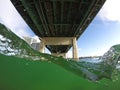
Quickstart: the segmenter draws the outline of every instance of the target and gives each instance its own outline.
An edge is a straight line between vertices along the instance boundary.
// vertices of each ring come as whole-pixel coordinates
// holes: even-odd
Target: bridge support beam
[[[72,45],[73,47],[73,58],[76,60],[78,60],[78,55],[77,44],[76,37],[44,37],[42,38],[41,39],[40,48],[40,52],[44,53],[45,47],[47,45]],[[57,52],[58,53],[52,53],[52,55],[57,56],[61,56],[65,58],[66,58],[66,51],[65,53],[61,53]]]
[[[52,55],[57,56],[63,56],[61,57],[66,58],[66,53],[52,53]]]
[[[78,57],[78,50],[77,45],[76,38],[73,38],[73,44],[72,42],[73,46],[73,58],[76,60],[80,59]]]
[[[45,53],[45,45],[43,40],[41,40],[40,45],[40,50],[38,50],[42,53]]]

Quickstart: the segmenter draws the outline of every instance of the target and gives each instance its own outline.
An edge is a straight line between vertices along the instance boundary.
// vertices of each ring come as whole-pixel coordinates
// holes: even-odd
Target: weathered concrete
[[[66,53],[52,53],[52,55],[57,56],[63,56],[61,57],[66,58]]]
[[[77,45],[76,38],[73,38],[73,58],[76,60],[78,60],[78,50]]]
[[[41,38],[40,48],[40,52],[44,53],[45,47],[45,45],[73,45],[73,58],[76,60],[78,60],[78,53],[77,46],[76,37],[43,37],[45,38]],[[66,51],[65,53],[61,53],[57,52],[59,53],[52,53],[52,55],[57,56],[61,56],[65,58],[66,58]]]
[[[41,41],[43,41],[45,45],[72,45],[72,39],[74,39],[74,37],[45,37],[41,39],[43,40]]]
[[[45,45],[43,40],[41,40],[40,45],[40,50],[38,50],[42,53],[46,52],[45,51]]]

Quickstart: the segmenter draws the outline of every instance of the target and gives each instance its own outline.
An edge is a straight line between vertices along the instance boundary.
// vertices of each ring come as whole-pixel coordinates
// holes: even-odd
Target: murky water
[[[50,55],[44,54],[42,54],[34,50],[26,43],[15,35],[9,30],[4,26],[0,24],[0,90],[104,90],[108,89],[109,90],[120,90],[120,84],[119,86],[120,81],[119,68],[118,60],[120,59],[120,45],[116,45],[110,48],[110,50],[99,59],[93,59],[93,61],[88,59],[87,60],[83,60],[76,62],[72,60],[66,60],[60,57],[55,57]]]

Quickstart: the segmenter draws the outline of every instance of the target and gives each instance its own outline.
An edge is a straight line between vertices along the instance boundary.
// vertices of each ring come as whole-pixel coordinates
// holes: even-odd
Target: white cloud
[[[40,42],[40,40],[38,36],[33,36],[35,37],[31,37],[34,39],[38,42]]]
[[[23,37],[24,36],[29,36],[27,32],[23,29],[17,29],[19,30],[14,30],[15,34],[21,37],[22,39]]]
[[[120,6],[120,0],[106,0],[106,1],[103,7],[100,11],[98,15],[102,20],[107,21],[115,21],[120,22],[120,10],[119,12]]]
[[[72,58],[73,57],[72,52],[72,50],[69,50],[66,55],[66,58]]]
[[[0,23],[4,24],[5,25],[10,29],[16,34],[21,37],[24,35],[27,36],[33,35],[30,33],[34,33],[32,32],[31,32],[27,25],[24,21],[19,14],[10,1],[11,0],[0,0]]]
[[[16,27],[21,24],[23,23],[22,20],[19,15],[15,9],[12,5],[10,1],[8,0],[0,0],[0,10],[1,14],[0,12],[0,17],[5,25],[9,26],[10,28],[14,29],[14,27]]]

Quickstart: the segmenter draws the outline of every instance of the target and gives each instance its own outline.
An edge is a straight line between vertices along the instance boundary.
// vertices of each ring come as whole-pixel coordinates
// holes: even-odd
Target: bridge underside
[[[46,37],[76,37],[77,40],[85,30],[86,28],[90,23],[98,12],[102,6],[104,4],[105,0],[11,0],[14,5],[18,11],[30,27],[35,34],[41,38]],[[71,47],[73,45],[46,45],[46,46],[50,51],[51,53],[55,53],[59,52],[64,53],[68,51]]]

